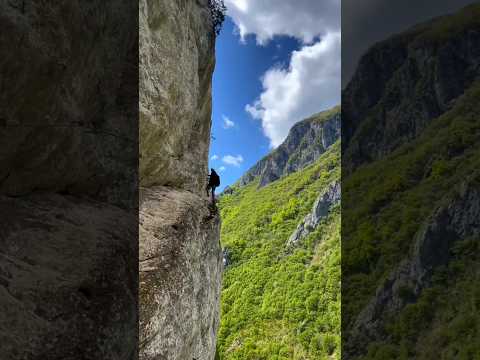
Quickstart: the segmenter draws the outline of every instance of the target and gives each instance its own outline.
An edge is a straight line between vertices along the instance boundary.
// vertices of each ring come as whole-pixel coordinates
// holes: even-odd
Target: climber
[[[212,198],[212,203],[215,203],[215,196],[214,192],[216,187],[220,186],[220,180],[219,176],[212,167],[211,169],[211,173],[208,177],[208,182],[206,190],[207,192],[207,196],[211,195],[210,194],[210,190],[211,190]]]

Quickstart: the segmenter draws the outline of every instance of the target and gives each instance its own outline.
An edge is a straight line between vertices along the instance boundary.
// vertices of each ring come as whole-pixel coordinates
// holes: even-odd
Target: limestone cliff
[[[111,2],[73,0],[65,2],[21,1],[0,1],[0,144],[0,356],[1,360],[72,359],[135,359],[137,352],[137,308],[138,228],[137,224],[138,94],[138,45],[137,18],[128,15],[137,11],[137,4],[131,1]]]
[[[212,30],[208,0],[152,1],[140,1],[139,15],[140,23],[140,71],[139,75],[140,91],[140,170],[142,186],[163,185],[179,188],[198,193],[204,189],[204,184],[207,174],[208,152],[210,140],[211,116],[211,81],[215,63],[214,48],[215,36]]]
[[[207,202],[190,192],[163,187],[151,187],[141,192],[140,240],[140,359],[212,359],[215,353],[216,335],[219,319],[219,307],[222,266],[219,248],[219,216],[211,216]]]
[[[314,204],[310,213],[306,215],[304,219],[298,224],[295,230],[289,238],[286,245],[289,246],[295,246],[300,241],[314,231],[321,221],[329,215],[333,207],[339,203],[341,199],[341,187],[339,181],[336,181],[331,184],[322,192],[318,196]]]
[[[153,1],[141,0],[139,9],[140,27],[140,179],[141,187],[140,218],[140,359],[209,360],[215,357],[216,336],[219,320],[219,304],[222,268],[222,256],[219,241],[219,216],[212,212],[205,195],[211,122],[211,79],[215,61],[214,52],[215,39],[207,0],[167,0]]]
[[[339,106],[330,110],[317,114],[294,125],[289,132],[288,136],[282,144],[261,160],[245,173],[239,181],[240,185],[245,185],[260,177],[259,187],[262,187],[284,176],[299,170],[313,163],[333,144],[340,138],[340,120],[341,116]]]

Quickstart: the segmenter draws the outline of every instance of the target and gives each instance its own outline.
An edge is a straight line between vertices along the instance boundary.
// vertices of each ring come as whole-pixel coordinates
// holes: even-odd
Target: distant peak
[[[340,138],[340,130],[341,108],[339,105],[331,109],[317,113],[299,122],[292,126],[287,137],[284,142],[257,163],[243,175],[239,182],[240,185],[245,185],[259,178],[259,186],[262,187],[284,176],[304,168],[314,162],[332,145]]]

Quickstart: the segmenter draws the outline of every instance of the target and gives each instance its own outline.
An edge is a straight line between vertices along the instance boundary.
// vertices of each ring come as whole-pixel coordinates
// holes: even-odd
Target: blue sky
[[[210,165],[221,175],[222,181],[221,190],[225,186],[234,182],[247,170],[271,150],[269,139],[263,133],[261,121],[253,118],[245,109],[246,105],[254,102],[262,91],[261,76],[273,66],[287,68],[290,58],[291,52],[299,48],[300,44],[295,38],[286,36],[279,36],[265,45],[257,45],[254,35],[249,35],[242,41],[231,19],[227,17],[222,31],[217,40],[216,49],[216,67],[213,80],[213,115],[212,136],[210,155]],[[222,160],[229,160],[228,155],[235,157],[230,163],[237,161],[239,165],[229,164]],[[240,155],[243,161],[238,160]],[[215,155],[219,157],[211,159]]]
[[[341,67],[340,60],[340,0],[280,2],[276,0],[224,0],[227,7],[227,17],[216,43],[216,67],[213,80],[213,91],[212,138],[210,152],[210,167],[215,168],[220,175],[222,184],[219,190],[233,183],[253,165],[274,148],[281,144],[294,124],[315,113],[336,106],[340,100]]]

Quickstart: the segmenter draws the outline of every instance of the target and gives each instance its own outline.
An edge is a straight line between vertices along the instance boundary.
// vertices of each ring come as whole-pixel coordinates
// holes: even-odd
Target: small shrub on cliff
[[[212,21],[213,29],[216,35],[219,35],[220,31],[221,31],[222,25],[225,19],[226,9],[226,7],[223,0],[209,0],[209,7]]]

